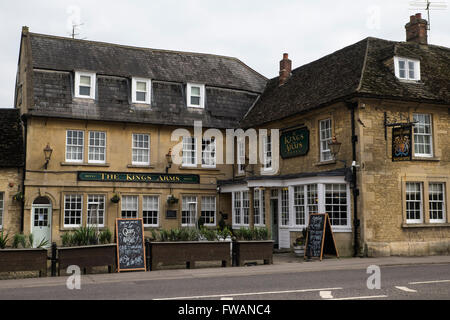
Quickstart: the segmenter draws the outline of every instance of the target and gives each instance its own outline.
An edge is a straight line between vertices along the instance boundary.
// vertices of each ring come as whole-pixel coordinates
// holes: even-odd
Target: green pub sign
[[[306,128],[299,129],[283,133],[280,137],[280,153],[282,158],[289,158],[301,156],[305,156],[309,151],[310,131]]]
[[[104,172],[78,172],[78,180],[81,181],[113,182],[145,183],[168,183],[191,184],[200,184],[200,179],[199,175],[173,174],[144,173],[126,173]]]

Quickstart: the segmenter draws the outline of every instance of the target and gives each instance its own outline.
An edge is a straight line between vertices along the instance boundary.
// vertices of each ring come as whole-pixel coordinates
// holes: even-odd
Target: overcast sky
[[[405,25],[416,11],[426,17],[426,11],[411,10],[410,0],[344,0],[334,1],[316,0],[312,1],[300,0],[141,0],[127,1],[101,0],[71,0],[32,0],[10,1],[0,0],[0,71],[0,107],[12,107],[14,102],[14,90],[22,25],[29,26],[31,32],[63,36],[70,36],[72,22],[82,23],[77,38],[150,48],[209,53],[236,57],[268,78],[277,76],[283,52],[288,52],[295,68],[370,36],[397,41],[405,41]],[[431,26],[430,43],[450,47],[450,9],[431,11]]]

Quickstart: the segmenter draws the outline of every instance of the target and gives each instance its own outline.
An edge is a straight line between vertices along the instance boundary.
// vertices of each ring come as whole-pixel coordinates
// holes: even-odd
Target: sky
[[[425,19],[428,15],[411,4],[412,0],[326,0],[226,0],[136,0],[132,1],[94,0],[30,0],[12,1],[0,0],[0,7],[0,107],[13,107],[15,83],[22,26],[29,26],[30,32],[71,37],[71,24],[82,24],[77,30],[78,38],[140,47],[215,54],[235,57],[268,78],[277,77],[280,63],[283,53],[288,53],[296,68],[370,36],[395,41],[405,41],[405,26],[410,16],[420,11]],[[450,47],[450,7],[447,0],[435,0],[447,3],[447,9],[431,11],[431,30],[428,43]]]

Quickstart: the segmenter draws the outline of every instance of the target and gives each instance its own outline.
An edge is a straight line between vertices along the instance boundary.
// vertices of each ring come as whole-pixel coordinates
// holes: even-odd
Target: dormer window
[[[149,79],[133,78],[132,81],[132,97],[133,103],[147,104],[151,104],[151,80]]]
[[[399,57],[395,57],[394,59],[395,67],[395,71],[396,77],[402,80],[406,80],[419,81],[420,79],[420,61],[418,60],[406,58]]]
[[[78,98],[82,98],[95,99],[96,76],[96,74],[94,73],[80,72],[75,72],[75,97]]]
[[[188,82],[187,87],[187,105],[188,107],[197,108],[204,108],[205,106],[205,85],[195,84],[189,84]]]

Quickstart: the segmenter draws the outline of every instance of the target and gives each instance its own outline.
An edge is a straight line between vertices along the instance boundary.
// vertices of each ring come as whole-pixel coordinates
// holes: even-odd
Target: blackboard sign
[[[143,219],[116,219],[116,229],[118,269],[119,272],[124,271],[146,271],[146,264],[143,233],[144,231]]]
[[[328,214],[311,214],[310,218],[308,230],[306,238],[305,254],[305,258],[308,257],[308,258],[317,257],[322,260],[324,254],[336,255],[339,258],[337,249]]]

